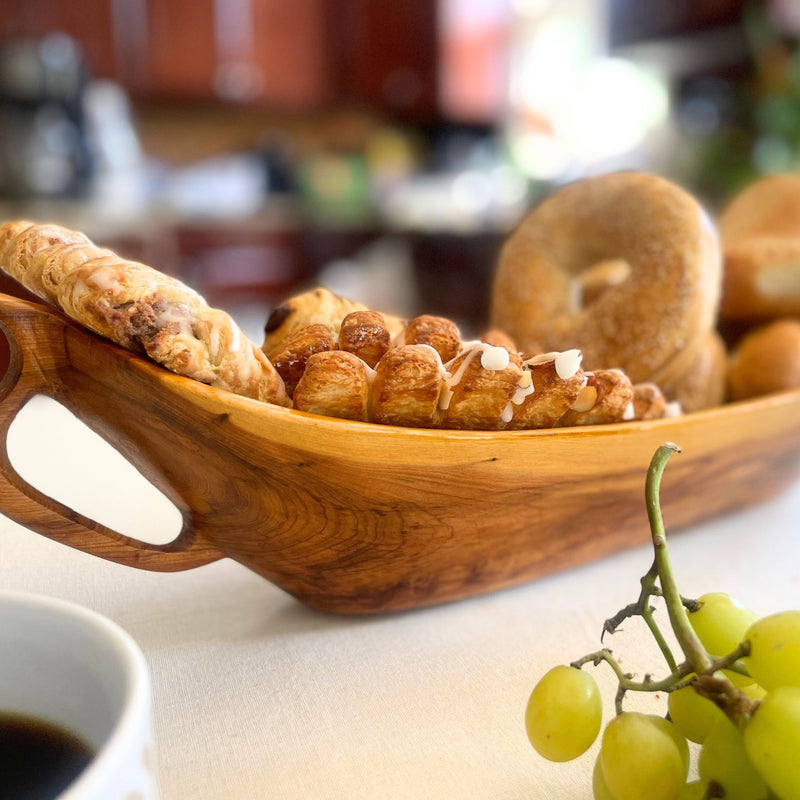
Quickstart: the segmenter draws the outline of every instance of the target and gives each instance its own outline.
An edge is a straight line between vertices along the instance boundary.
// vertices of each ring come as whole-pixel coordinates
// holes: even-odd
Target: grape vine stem
[[[712,669],[714,664],[690,624],[684,609],[684,603],[676,583],[669,555],[660,504],[660,486],[662,474],[669,459],[675,454],[681,452],[680,447],[672,443],[665,443],[658,448],[652,459],[647,475],[645,493],[647,510],[655,556],[654,562],[660,583],[669,618],[676,638],[693,669],[699,675]]]

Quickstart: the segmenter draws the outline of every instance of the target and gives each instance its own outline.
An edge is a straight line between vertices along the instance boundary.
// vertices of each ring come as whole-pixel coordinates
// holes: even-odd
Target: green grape
[[[744,687],[740,687],[740,690],[748,697],[753,700],[759,700],[763,699],[767,692],[763,687],[755,683],[751,683]]]
[[[750,641],[751,651],[745,662],[754,680],[768,691],[779,686],[800,686],[800,611],[785,611],[761,618],[753,623],[746,633],[746,638]]]
[[[690,755],[687,739],[677,728],[674,723],[662,717],[657,716],[653,716],[652,721],[654,725],[672,737],[678,749],[684,764],[684,779],[688,776]]]
[[[535,750],[546,759],[559,762],[576,758],[585,752],[597,738],[602,723],[602,699],[596,682],[591,675],[577,668],[560,665],[546,673],[532,691],[526,708],[525,717],[527,735]]]
[[[745,749],[751,762],[775,794],[784,799],[800,798],[800,687],[778,687],[767,694],[745,728],[743,735]]]
[[[704,740],[698,762],[698,770],[701,781],[706,785],[713,781],[723,788],[725,800],[764,800],[767,795],[767,787],[762,778],[748,759],[742,735],[732,722],[725,718],[713,726]]]
[[[756,614],[725,593],[708,593],[697,599],[701,606],[697,611],[688,612],[688,618],[694,630],[704,647],[711,655],[721,657],[730,653],[744,640],[747,629],[757,618]],[[726,670],[725,675],[737,686],[744,686],[752,682],[748,677]]]
[[[592,775],[592,788],[594,800],[617,800],[608,788],[603,775],[601,762],[598,758],[595,762]]]
[[[671,723],[661,717],[635,712],[626,712],[617,716],[609,722],[603,734],[599,759],[605,784],[614,800],[678,800],[680,792],[686,780],[688,765],[688,744],[677,733]]]
[[[688,739],[696,743],[702,743],[708,732],[714,724],[725,716],[723,711],[709,699],[701,695],[690,685],[669,693],[668,706],[670,718],[679,732]]]
[[[706,786],[700,781],[693,781],[684,785],[679,796],[679,800],[703,800],[706,792]]]

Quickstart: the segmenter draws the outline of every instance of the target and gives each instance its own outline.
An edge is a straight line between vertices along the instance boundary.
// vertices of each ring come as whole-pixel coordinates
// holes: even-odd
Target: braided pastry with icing
[[[268,402],[286,405],[288,400],[282,378],[260,349],[246,337],[229,315],[223,311],[209,307],[200,295],[179,281],[143,264],[126,260],[111,251],[97,247],[84,235],[56,225],[39,225],[23,221],[0,224],[0,266],[30,291],[93,331],[134,352],[143,353],[171,371],[238,394]]]

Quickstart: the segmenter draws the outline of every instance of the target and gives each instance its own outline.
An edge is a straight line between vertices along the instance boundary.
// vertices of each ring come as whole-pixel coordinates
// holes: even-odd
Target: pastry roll
[[[330,330],[325,324],[317,323],[309,326],[295,333],[275,355],[272,360],[276,369],[283,379],[288,393],[292,395],[297,384],[304,373],[307,361],[313,353],[328,351],[336,347]]]
[[[518,385],[523,371],[521,356],[516,352],[482,342],[473,342],[466,345],[462,353],[446,365],[449,374],[440,404],[441,410],[441,427],[448,428],[478,430],[497,430],[503,428],[507,420],[504,415]]]
[[[403,345],[389,351],[378,363],[371,389],[371,418],[373,422],[395,425],[427,428],[436,426],[439,415],[439,400],[446,374],[439,355],[430,345]]]
[[[451,321],[445,318],[429,315],[420,315],[409,321],[404,330],[403,340],[406,345],[425,344],[429,345],[437,351],[443,363],[450,361],[458,355],[462,348],[462,344],[458,327]]]
[[[629,421],[634,418],[634,392],[632,383],[625,373],[617,369],[606,369],[586,373],[587,383],[570,410],[559,421],[558,426],[590,425]]]
[[[361,310],[348,313],[342,321],[339,333],[339,349],[352,353],[360,358],[369,366],[373,368],[388,350],[391,346],[391,335],[382,315],[375,311]]]
[[[270,360],[281,350],[292,336],[304,328],[312,324],[325,324],[337,340],[341,323],[347,314],[357,310],[367,310],[363,304],[340,297],[324,287],[320,287],[295,296],[273,309],[268,318],[265,328],[265,338],[261,349]]]
[[[207,305],[202,297],[179,281],[143,264],[126,260],[110,251],[97,247],[83,235],[55,225],[33,225],[11,223],[0,226],[0,254],[3,268],[36,295],[54,304],[72,318],[97,333],[132,351],[144,353],[159,364],[181,375],[251,398],[284,405],[289,404],[283,381],[267,358],[242,332],[229,315]]]
[[[294,390],[293,400],[295,409],[317,414],[351,420],[368,421],[368,413],[370,386],[372,370],[360,359],[351,353],[339,350],[332,350],[313,354],[308,360],[304,373]]]
[[[510,402],[507,414],[510,418],[507,424],[508,429],[550,428],[554,426],[574,404],[587,382],[587,377],[580,368],[581,358],[578,350],[544,354],[525,360],[526,369]]]

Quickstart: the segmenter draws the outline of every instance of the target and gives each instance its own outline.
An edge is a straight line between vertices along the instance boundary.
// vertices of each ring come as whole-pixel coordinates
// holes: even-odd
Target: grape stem
[[[673,672],[677,670],[677,664],[671,651],[653,616],[654,609],[649,602],[651,596],[661,596],[661,589],[655,584],[658,573],[657,563],[654,561],[647,573],[640,579],[641,589],[639,597],[636,602],[630,604],[605,621],[601,637],[601,643],[606,632],[613,635],[624,620],[633,616],[641,616],[645,622],[665,658],[668,668]]]
[[[591,663],[596,666],[603,661],[607,662],[615,673],[621,688],[627,691],[637,691],[648,692],[667,691],[677,682],[691,674],[692,670],[691,664],[686,663],[677,668],[666,677],[657,681],[647,678],[643,681],[634,681],[632,674],[624,672],[610,650],[604,649],[588,654],[575,661],[571,662],[570,666],[580,669],[584,664]]]
[[[617,715],[623,712],[622,703],[627,692],[670,692],[692,685],[698,693],[715,702],[737,726],[741,727],[758,705],[737,688],[725,677],[716,677],[715,673],[722,668],[748,675],[740,659],[749,654],[749,642],[744,642],[728,655],[720,657],[709,655],[691,625],[686,611],[696,610],[698,603],[679,594],[671,563],[660,506],[660,482],[667,462],[672,455],[681,452],[677,444],[667,443],[659,447],[653,457],[647,474],[645,496],[655,560],[640,581],[641,589],[637,601],[626,606],[604,622],[601,641],[606,633],[614,634],[625,619],[635,616],[643,618],[660,649],[669,668],[669,675],[659,680],[654,680],[648,675],[641,681],[634,680],[633,675],[624,671],[610,649],[604,648],[571,662],[571,666],[579,669],[589,662],[596,666],[605,661],[612,669],[618,682],[615,704]],[[654,609],[650,604],[650,597],[663,597],[673,632],[684,657],[684,661],[678,664],[653,616]]]
[[[682,451],[676,444],[666,443],[659,447],[653,457],[647,475],[645,493],[647,510],[655,556],[655,564],[668,614],[675,636],[692,668],[698,675],[713,669],[714,664],[711,658],[705,650],[690,624],[684,609],[684,603],[677,587],[669,556],[660,505],[660,484],[662,475],[667,462],[673,455]]]
[[[757,705],[739,690],[726,678],[717,679],[712,674],[722,666],[743,668],[737,659],[749,653],[749,643],[745,643],[728,655],[720,659],[714,659],[706,651],[693,629],[685,612],[685,599],[679,594],[669,556],[660,505],[660,481],[667,462],[672,455],[681,452],[677,444],[667,443],[658,448],[651,461],[646,480],[645,495],[657,570],[662,592],[674,634],[691,668],[699,676],[693,682],[696,690],[716,703],[737,726],[741,727]]]

